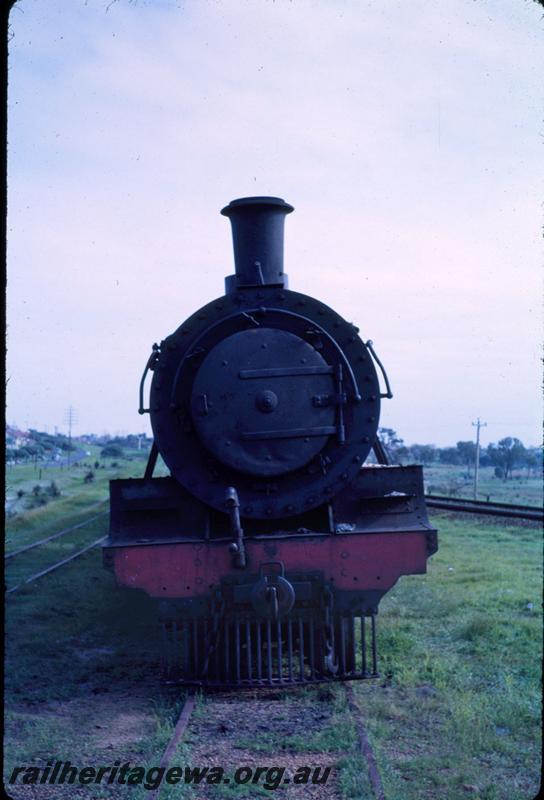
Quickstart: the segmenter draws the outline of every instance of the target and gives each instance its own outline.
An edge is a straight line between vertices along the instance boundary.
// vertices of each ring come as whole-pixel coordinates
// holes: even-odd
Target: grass
[[[47,759],[69,760],[76,764],[110,764],[123,757],[148,768],[156,766],[172,733],[182,699],[159,686],[160,639],[154,604],[145,594],[117,588],[113,574],[103,569],[100,552],[96,549],[66,568],[24,588],[8,598],[6,609],[5,758],[6,776],[17,765],[33,763],[42,767]],[[20,513],[8,520],[6,531],[6,548],[8,552],[107,510],[107,505],[96,504],[107,499],[110,478],[143,475],[146,454],[132,453],[126,459],[116,458],[119,467],[94,470],[96,478],[90,485],[82,482],[86,470],[76,466],[55,472],[55,480],[63,494],[46,505]],[[10,586],[32,573],[68,555],[107,532],[107,517],[101,517],[80,529],[7,562],[7,579]],[[36,482],[32,466],[12,466],[8,479],[13,486],[32,487]],[[126,796],[126,786],[85,786],[85,796],[104,798]],[[118,724],[121,735],[112,750],[103,750],[103,740]],[[183,797],[181,784],[164,789],[160,798]],[[135,732],[142,731],[142,740],[122,739],[134,719]],[[135,786],[130,793],[137,800],[149,796],[149,790]],[[70,797],[74,787],[58,787],[59,797]]]
[[[41,765],[48,759],[69,760],[75,764],[112,764],[116,759],[127,760],[149,768],[157,765],[173,729],[180,701],[161,688],[158,678],[160,645],[155,608],[145,594],[118,589],[111,574],[103,570],[99,553],[94,551],[72,565],[19,592],[7,601],[6,630],[6,736],[5,755],[6,775],[17,765],[33,763]],[[124,786],[93,787],[99,797],[121,797]],[[148,796],[147,790],[133,788],[134,798]],[[104,743],[117,731],[111,749]]]
[[[6,472],[6,507],[10,528],[17,530],[18,525],[25,527],[32,524],[32,520],[47,521],[47,514],[41,515],[48,510],[53,515],[67,515],[72,511],[84,508],[94,500],[108,499],[109,494],[108,485],[110,480],[117,477],[143,477],[148,453],[140,450],[126,450],[123,457],[101,459],[100,448],[92,445],[85,445],[86,451],[92,453],[69,467],[47,466],[42,461],[35,464],[20,464],[8,466]],[[42,491],[41,496],[48,499],[47,505],[40,506],[33,496],[33,488],[39,485]],[[47,497],[46,491],[53,480],[61,493],[57,498]],[[154,472],[155,476],[168,474],[168,470],[160,457]],[[94,473],[94,481],[88,484],[84,484],[84,477],[90,470]],[[24,491],[24,497],[17,499],[17,491]],[[29,508],[29,503],[35,504],[35,508]],[[99,468],[94,467],[95,462],[99,462]]]
[[[543,488],[542,477],[533,475],[528,478],[526,470],[515,470],[513,478],[506,481],[494,476],[494,467],[484,467],[479,470],[478,493],[477,499],[483,501],[500,502],[541,507],[543,503]],[[473,471],[467,472],[466,467],[441,464],[431,464],[424,469],[426,490],[431,493],[448,495],[453,489],[458,497],[473,498]]]
[[[82,528],[68,533],[64,536],[21,554],[17,555],[14,559],[7,562],[5,570],[5,576],[8,587],[14,586],[33,574],[46,568],[51,565],[68,557],[80,550],[92,542],[105,535],[107,528],[107,517],[102,516],[93,520]]]
[[[142,477],[145,469],[147,454],[141,451],[134,450],[124,458],[103,462],[105,468],[93,469],[95,477],[92,483],[84,483],[84,476],[89,470],[81,465],[74,465],[62,471],[55,467],[47,468],[47,477],[40,481],[33,476],[34,466],[17,465],[10,468],[6,477],[7,495],[14,494],[17,489],[23,488],[27,495],[31,495],[33,486],[40,484],[44,490],[54,480],[61,493],[58,497],[49,497],[47,504],[28,509],[22,507],[15,513],[8,517],[5,533],[6,551],[11,551],[84,520],[107,509],[107,503],[109,499],[109,481],[117,478]],[[164,474],[165,470],[164,464],[160,462],[157,467],[156,474]],[[92,455],[86,459],[93,463],[98,456]]]
[[[88,520],[88,524],[38,548],[19,555],[6,563],[6,579],[9,586],[13,586],[30,575],[74,553],[107,531],[107,516],[97,516],[108,511],[109,480],[130,475],[142,474],[145,466],[145,454],[136,452],[138,458],[134,455],[117,460],[117,466],[94,470],[96,477],[92,483],[84,483],[83,477],[88,470],[75,465],[63,470],[61,478],[56,477],[55,481],[62,494],[50,499],[46,505],[20,511],[9,518],[6,525],[5,540],[6,553],[11,552],[64,529]],[[25,465],[12,467],[10,480],[14,486],[27,486],[31,483],[27,473],[34,468]]]
[[[103,571],[99,552],[92,551],[77,562],[21,590],[7,601],[6,628],[6,691],[9,696],[18,695],[18,700],[30,705],[69,700],[84,693],[99,693],[119,679],[132,685],[139,677],[151,679],[156,670],[158,642],[153,604],[143,593],[122,590],[115,586],[113,574]]]
[[[540,532],[535,524],[433,513],[439,532],[439,551],[430,561],[428,575],[404,577],[382,601],[378,622],[379,680],[354,685],[381,772],[387,800],[461,800],[529,800],[538,789],[540,761],[540,720],[542,549]],[[70,566],[31,585],[6,600],[6,770],[22,763],[42,764],[46,758],[72,759],[73,763],[108,763],[124,758],[148,767],[156,766],[173,729],[182,697],[160,687],[157,677],[160,645],[153,603],[142,593],[119,589],[95,550]],[[302,722],[281,734],[264,732],[249,739],[241,728],[235,742],[269,763],[275,754],[308,754],[326,752],[336,757],[339,792],[345,800],[371,797],[365,764],[358,752],[356,735],[341,686],[284,695],[282,713],[290,714],[290,704],[300,703]],[[115,472],[107,468],[94,485],[85,485],[76,469],[64,476],[66,495],[44,507],[26,513],[8,522],[8,542],[14,548],[95,513],[87,508],[105,495],[107,481]],[[106,517],[49,548],[20,557],[20,573],[10,572],[10,582],[96,537],[106,528]],[[321,691],[332,706],[332,714],[315,727],[304,726],[304,707],[315,705]],[[229,785],[215,789],[217,798],[256,796],[258,787]],[[195,790],[181,784],[162,787],[160,798],[196,797]],[[113,740],[112,750],[104,750],[106,737],[132,727],[142,738]],[[123,787],[85,788],[86,796],[120,797]],[[193,743],[189,741],[179,747],[172,763],[191,764]],[[142,473],[142,462],[122,463],[120,472]],[[150,794],[142,787],[133,787],[130,795],[138,800]],[[201,701],[197,716],[206,717],[206,704]]]
[[[418,800],[437,797],[452,800],[468,796],[497,800],[527,800],[537,793],[540,772],[541,574],[541,536],[536,526],[478,520],[469,522],[444,515],[433,517],[440,530],[439,552],[430,560],[428,576],[403,578],[381,604],[378,632],[382,681],[377,685],[358,685],[357,691],[378,759],[388,800]]]

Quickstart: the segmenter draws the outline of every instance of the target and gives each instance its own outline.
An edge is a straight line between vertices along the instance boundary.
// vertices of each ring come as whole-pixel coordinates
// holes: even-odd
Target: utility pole
[[[487,422],[480,422],[480,418],[478,417],[476,422],[472,422],[472,426],[477,427],[476,448],[475,461],[474,482],[474,486],[473,495],[475,501],[477,498],[477,492],[479,472],[480,443],[480,429],[487,426]]]
[[[68,462],[67,466],[70,467],[71,442],[72,436],[72,427],[76,421],[76,411],[71,405],[65,412],[64,420],[68,427]]]

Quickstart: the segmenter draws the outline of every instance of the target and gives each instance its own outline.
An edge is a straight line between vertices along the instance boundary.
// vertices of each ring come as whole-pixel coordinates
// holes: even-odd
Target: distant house
[[[28,432],[22,431],[12,426],[6,425],[6,444],[17,448],[22,447],[26,445],[30,442],[31,438],[30,434]]]

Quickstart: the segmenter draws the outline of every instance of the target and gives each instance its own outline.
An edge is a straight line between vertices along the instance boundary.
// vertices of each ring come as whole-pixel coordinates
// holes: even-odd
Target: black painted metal
[[[293,682],[293,642],[292,621],[290,617],[287,622],[287,628],[288,664],[288,677],[289,681]]]
[[[261,622],[258,620],[256,623],[257,637],[256,641],[257,645],[257,680],[260,681],[262,680],[262,645],[261,626]]]
[[[276,519],[265,520],[242,518],[245,539],[265,535],[270,536],[272,543],[276,538],[337,533],[356,535],[365,532],[394,532],[398,530],[419,530],[427,532],[429,543],[429,555],[436,550],[436,533],[428,521],[423,490],[422,468],[418,466],[366,466],[358,471],[356,478],[328,502],[316,510]],[[221,513],[211,515],[209,509],[190,495],[177,481],[171,478],[155,478],[151,480],[139,479],[123,479],[110,482],[110,530],[106,548],[121,546],[209,540],[224,540],[226,548],[233,539],[231,523],[225,507]],[[324,476],[318,460],[312,467],[313,472],[309,477]]]
[[[251,623],[247,620],[245,624],[246,628],[246,645],[247,667],[247,673],[248,679],[251,679],[253,674],[252,659],[252,650],[251,627]]]
[[[282,299],[269,289],[260,292],[243,292],[238,311],[229,314],[223,304],[214,304],[211,312],[202,309],[195,322],[197,334],[189,339],[178,332],[161,344],[160,362],[154,373],[151,392],[151,420],[158,447],[173,476],[192,494],[208,505],[221,510],[224,486],[237,486],[243,516],[272,519],[304,512],[321,504],[325,498],[334,496],[354,478],[370,450],[377,430],[380,404],[378,376],[365,346],[352,327],[333,312],[310,298],[290,292],[281,293]],[[254,378],[239,378],[245,367],[235,345],[241,336],[246,351],[251,340],[257,342],[256,370],[266,364],[268,341],[291,335],[326,367],[326,373],[312,376],[311,381],[324,381],[309,393],[304,388],[309,378],[285,375]],[[293,367],[290,346],[273,345],[272,368],[284,371]],[[260,431],[281,432],[286,439],[253,440],[242,436]],[[279,401],[269,413],[261,411],[264,393],[273,392]],[[312,424],[296,422],[294,436],[285,414],[290,408],[297,421],[307,416]],[[323,407],[314,404],[314,398],[323,395],[342,399]],[[242,312],[244,307],[261,320],[258,329],[251,325]],[[316,437],[301,434],[305,428],[323,428]],[[281,461],[286,451],[291,458],[287,471],[282,472]],[[221,433],[222,426],[231,434],[227,437]],[[304,315],[298,309],[298,303],[304,304]],[[223,392],[224,380],[231,388]],[[193,331],[192,324],[181,329]],[[279,414],[280,426],[273,423]]]
[[[366,674],[367,670],[366,643],[366,630],[365,617],[361,615],[360,621],[361,637],[360,635],[361,649],[361,669],[363,674]]]
[[[334,408],[317,408],[312,403],[313,394],[334,390],[333,375],[322,373],[329,369],[320,353],[298,336],[283,330],[265,327],[238,332],[224,339],[207,354],[194,380],[191,400],[193,424],[205,448],[223,464],[252,476],[273,476],[285,474],[306,464],[321,451],[327,442],[327,436],[336,432]],[[317,366],[322,374],[300,375],[295,366],[301,362]],[[272,362],[285,366],[274,375],[264,375],[258,367]],[[201,400],[202,396],[208,398],[205,411]],[[250,366],[256,369],[241,369]]]
[[[240,659],[241,655],[240,650],[240,624],[239,619],[235,619],[235,650],[236,672],[236,683],[239,684],[241,680]]]
[[[377,674],[377,657],[376,634],[375,619],[375,615],[371,615],[371,639],[372,661],[372,669],[374,674]]]
[[[304,638],[304,627],[303,622],[301,618],[298,619],[299,641],[299,658],[300,680],[303,681],[305,673],[304,666],[305,661]]]
[[[387,465],[391,464],[391,460],[387,449],[383,443],[378,436],[376,436],[373,445],[373,449],[378,463],[382,465]]]
[[[377,677],[375,614],[361,611],[335,616],[334,625],[338,633],[333,662],[340,666],[336,671],[330,669],[329,662],[324,657],[324,630],[320,620],[300,610],[297,615],[276,623],[265,621],[265,638],[262,637],[262,622],[254,618],[237,615],[225,617],[219,630],[218,650],[223,654],[223,659],[212,659],[207,670],[202,669],[208,658],[206,652],[212,634],[213,620],[200,618],[190,621],[193,632],[192,643],[186,635],[187,619],[181,626],[172,621],[163,623],[164,650],[163,679],[166,683],[184,685],[198,685],[213,688],[253,688],[265,686],[330,682],[341,680],[359,680]],[[361,636],[355,636],[355,621],[360,618]],[[366,629],[370,619],[370,635]],[[263,657],[265,661],[265,668],[263,673]]]
[[[155,441],[153,441],[147,463],[144,475],[144,480],[149,480],[152,478],[158,457],[159,451]]]
[[[285,215],[294,211],[293,207],[280,198],[272,197],[249,197],[231,201],[221,212],[231,220],[235,265],[235,275],[225,279],[226,294],[242,287],[272,285],[286,288],[287,278],[283,269],[283,248]]]
[[[267,671],[268,679],[269,683],[272,683],[272,647],[271,628],[271,624],[270,620],[266,620],[267,642]]]

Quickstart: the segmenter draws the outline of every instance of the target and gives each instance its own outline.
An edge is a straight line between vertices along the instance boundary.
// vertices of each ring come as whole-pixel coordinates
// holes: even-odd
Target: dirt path
[[[338,782],[338,761],[347,755],[345,734],[337,729],[342,722],[328,694],[311,698],[304,692],[274,699],[237,696],[229,698],[213,697],[206,700],[190,721],[185,740],[190,749],[191,767],[222,767],[230,784],[212,786],[200,784],[198,792],[199,800],[210,798],[232,798],[238,795],[261,796],[270,795],[270,789],[281,787],[282,800],[299,800],[302,796],[322,800],[341,798]],[[244,787],[235,787],[234,773],[241,767],[252,768],[252,777]],[[305,785],[296,784],[296,776],[302,776],[306,768],[310,768],[309,782]],[[269,770],[261,774],[258,784],[252,782],[258,767]],[[325,783],[311,783],[317,767],[317,778],[328,776]]]

